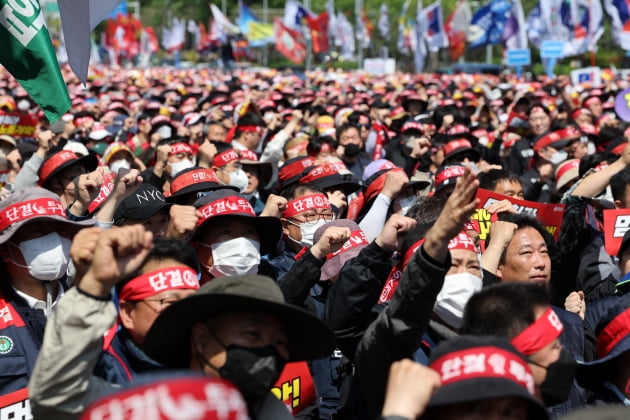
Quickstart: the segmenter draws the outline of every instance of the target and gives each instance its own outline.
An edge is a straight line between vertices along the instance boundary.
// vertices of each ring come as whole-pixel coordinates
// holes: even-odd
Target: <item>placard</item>
[[[625,233],[630,227],[630,209],[611,209],[603,211],[604,229],[604,243],[606,252],[610,255],[617,255]]]

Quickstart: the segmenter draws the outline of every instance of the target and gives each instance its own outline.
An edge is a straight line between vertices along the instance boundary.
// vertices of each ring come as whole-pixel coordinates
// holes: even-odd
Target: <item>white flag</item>
[[[91,52],[91,31],[104,19],[111,13],[122,0],[58,0],[59,10],[68,58],[68,62],[71,68],[81,82],[87,83],[88,68]]]
[[[240,28],[236,25],[230,22],[227,17],[223,14],[219,8],[213,4],[211,4],[210,7],[214,20],[214,24],[217,25],[217,29],[225,35],[235,35],[240,33]]]
[[[382,3],[380,9],[378,25],[379,30],[383,38],[388,39],[390,38],[390,32],[388,10],[386,3]]]

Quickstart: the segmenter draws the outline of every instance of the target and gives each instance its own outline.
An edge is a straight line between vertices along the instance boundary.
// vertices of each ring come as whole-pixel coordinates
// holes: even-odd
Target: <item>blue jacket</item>
[[[165,369],[162,365],[147,356],[133,341],[125,329],[121,327],[110,342],[106,340],[104,346],[103,351],[94,370],[95,375],[104,379],[113,384],[126,385],[133,381],[138,374]]]
[[[0,409],[4,407],[27,399],[26,389],[36,361],[43,339],[44,328],[46,323],[46,318],[43,312],[39,310],[31,309],[26,302],[14,293],[0,294],[0,397],[19,391],[21,396],[8,401],[1,399]]]

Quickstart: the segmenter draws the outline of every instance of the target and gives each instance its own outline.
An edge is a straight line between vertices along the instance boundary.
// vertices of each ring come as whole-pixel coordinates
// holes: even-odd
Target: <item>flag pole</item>
[[[306,51],[307,49],[306,64],[306,70],[310,70],[312,65],[312,43],[309,43],[308,40],[310,34],[305,33],[306,31],[310,31],[310,27],[306,27],[309,25],[306,25],[302,24],[301,26],[304,37],[307,42],[307,46]],[[306,10],[310,10],[310,0],[304,0],[304,6]]]
[[[356,37],[359,42],[357,44],[357,67],[360,71],[362,69],[363,55],[363,40],[362,38],[364,34],[363,25],[366,25],[362,20],[362,0],[355,0],[355,14],[357,18],[357,29],[356,33],[360,35],[360,37]],[[359,27],[359,22],[361,26]],[[358,31],[359,28],[361,31]]]

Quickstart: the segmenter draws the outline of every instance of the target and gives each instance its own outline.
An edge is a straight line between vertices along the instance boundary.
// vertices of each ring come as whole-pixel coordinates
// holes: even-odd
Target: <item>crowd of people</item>
[[[629,83],[612,75],[601,86],[573,85],[568,78],[524,80],[512,76],[407,74],[375,76],[359,72],[314,71],[301,74],[271,70],[223,72],[203,70],[93,68],[87,86],[65,72],[72,109],[52,125],[8,73],[0,73],[0,114],[37,121],[31,133],[0,124],[0,331],[0,418],[60,419],[385,419],[503,419],[600,418],[588,406],[603,406],[610,418],[627,418],[630,389],[630,230],[613,253],[603,227],[606,210],[630,208],[630,126],[615,110],[615,98]],[[562,213],[556,227],[537,210],[547,205]]]

